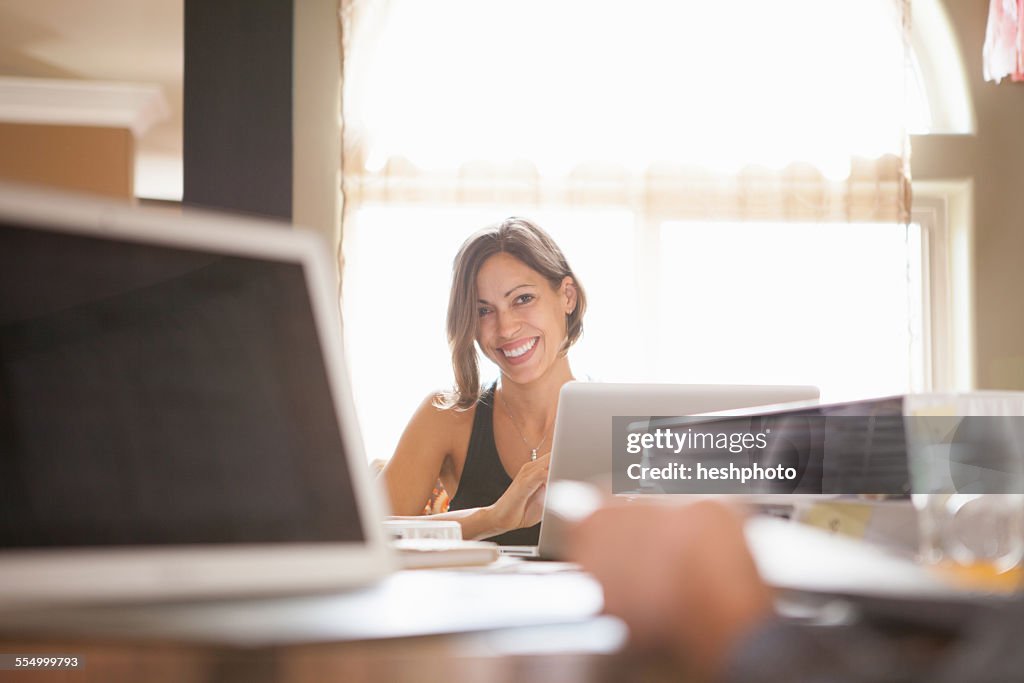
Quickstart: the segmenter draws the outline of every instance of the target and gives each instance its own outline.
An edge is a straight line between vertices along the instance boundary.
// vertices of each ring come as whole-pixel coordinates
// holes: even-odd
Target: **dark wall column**
[[[293,48],[293,0],[185,0],[184,129],[184,203],[292,220],[293,138],[292,134]]]

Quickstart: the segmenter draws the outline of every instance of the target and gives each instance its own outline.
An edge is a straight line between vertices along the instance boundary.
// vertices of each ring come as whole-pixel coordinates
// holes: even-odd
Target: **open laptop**
[[[729,409],[818,399],[820,390],[812,386],[593,383],[572,382],[565,385],[560,393],[548,480],[549,484],[559,481],[593,481],[607,477],[609,491],[612,471],[612,417],[629,415],[674,416],[692,415]],[[555,559],[562,555],[563,535],[561,522],[545,507],[538,545],[502,549],[509,554]]]
[[[392,561],[380,523],[386,512],[365,463],[342,354],[341,329],[326,252],[315,235],[272,223],[203,213],[150,211],[12,186],[0,187],[0,601],[148,599],[314,591],[361,585],[388,574]]]

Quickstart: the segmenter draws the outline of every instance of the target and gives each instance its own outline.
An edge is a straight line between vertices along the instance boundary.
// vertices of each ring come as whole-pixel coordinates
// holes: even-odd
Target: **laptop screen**
[[[147,545],[357,542],[364,540],[302,264],[236,256],[48,231],[0,222],[0,549]]]

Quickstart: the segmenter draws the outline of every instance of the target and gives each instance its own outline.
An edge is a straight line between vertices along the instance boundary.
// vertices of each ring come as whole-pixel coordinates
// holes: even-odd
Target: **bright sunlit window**
[[[466,236],[511,214],[528,217],[553,234],[588,291],[584,337],[570,353],[575,376],[601,381],[817,384],[826,400],[900,393],[928,386],[926,292],[923,229],[874,216],[874,193],[890,176],[854,188],[851,159],[902,159],[907,130],[929,130],[931,116],[916,60],[907,52],[894,0],[759,0],[610,3],[527,0],[505,4],[472,0],[366,2],[346,60],[347,210],[344,226],[343,314],[353,385],[369,458],[389,458],[407,421],[425,395],[453,385],[444,327],[453,257]],[[768,189],[714,184],[705,211],[704,187],[751,169],[767,169]],[[830,186],[783,171],[796,161],[818,170]],[[682,173],[659,185],[657,171],[667,165]],[[691,168],[710,175],[690,183]],[[484,378],[493,377],[495,368],[482,361]]]
[[[920,347],[922,301],[920,287],[921,248],[918,227],[889,224],[723,224],[665,223],[661,229],[657,320],[654,355],[658,370],[675,381],[718,383],[812,384],[821,387],[823,401],[901,393],[920,385],[923,369],[913,349]]]

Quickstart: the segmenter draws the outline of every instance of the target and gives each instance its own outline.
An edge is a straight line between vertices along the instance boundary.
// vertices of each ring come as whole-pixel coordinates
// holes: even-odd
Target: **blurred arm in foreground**
[[[705,501],[681,507],[635,503],[602,508],[574,527],[569,554],[600,581],[605,593],[606,611],[623,619],[629,627],[634,647],[668,649],[700,679],[750,682],[763,681],[1015,681],[1024,669],[1024,649],[1016,645],[1014,634],[1024,622],[1024,601],[1008,601],[1003,607],[985,611],[964,628],[938,655],[912,658],[893,639],[866,626],[805,626],[781,619],[773,611],[773,592],[761,579],[745,542],[741,512],[720,503]]]

